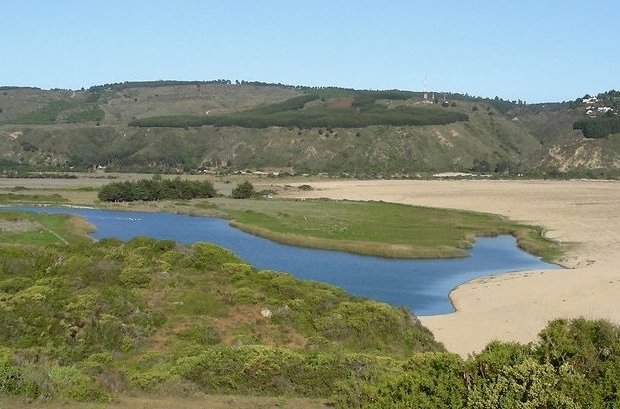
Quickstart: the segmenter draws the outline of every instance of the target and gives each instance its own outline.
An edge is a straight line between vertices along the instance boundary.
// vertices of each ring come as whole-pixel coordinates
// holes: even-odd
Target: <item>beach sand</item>
[[[515,341],[526,343],[535,340],[540,330],[552,319],[584,317],[592,319],[602,318],[620,324],[620,183],[611,181],[544,181],[448,180],[426,181],[391,180],[387,181],[332,181],[311,183],[315,190],[307,192],[289,190],[286,194],[297,197],[363,200],[377,200],[435,207],[472,210],[504,215],[515,221],[544,226],[547,236],[567,246],[566,254],[559,262],[568,269],[520,272],[484,277],[462,284],[451,292],[450,296],[457,311],[448,315],[419,317],[422,321],[449,350],[463,356],[480,351],[491,340]]]

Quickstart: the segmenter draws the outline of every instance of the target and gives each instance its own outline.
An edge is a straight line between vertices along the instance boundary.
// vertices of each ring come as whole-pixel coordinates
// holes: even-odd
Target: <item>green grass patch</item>
[[[51,194],[47,195],[43,194],[23,194],[9,193],[7,194],[0,194],[0,204],[7,204],[30,203],[50,203],[54,204],[67,203],[68,201],[67,199],[58,194]]]
[[[195,206],[211,212],[216,212],[233,220],[233,225],[245,231],[283,243],[309,247],[340,250],[356,253],[388,257],[419,258],[454,257],[465,256],[475,237],[511,234],[517,238],[520,247],[548,260],[556,259],[560,254],[558,245],[545,238],[541,228],[514,223],[501,216],[473,212],[421,207],[381,202],[364,202],[329,200],[290,200],[286,199],[264,200],[235,200],[220,198],[209,201],[218,206],[216,210],[207,208],[200,204]]]
[[[50,102],[38,109],[24,114],[8,122],[12,124],[24,124],[41,125],[59,123],[75,123],[94,122],[103,120],[105,113],[96,103],[86,103],[81,100],[57,100]]]
[[[48,215],[24,212],[10,212],[0,211],[0,243],[34,245],[44,246],[62,244],[75,244],[90,241],[85,234],[93,230],[93,227],[83,220],[74,216],[64,215]]]

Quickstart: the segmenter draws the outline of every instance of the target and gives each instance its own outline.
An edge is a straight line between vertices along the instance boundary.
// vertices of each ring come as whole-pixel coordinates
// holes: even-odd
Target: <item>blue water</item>
[[[210,217],[198,217],[168,213],[124,212],[93,209],[22,207],[12,207],[11,210],[72,214],[83,216],[98,229],[91,235],[97,239],[114,237],[125,241],[137,236],[147,236],[159,239],[169,239],[188,244],[200,241],[210,242],[229,249],[257,268],[288,272],[297,277],[329,283],[342,288],[352,294],[383,301],[395,306],[406,306],[417,315],[436,315],[455,311],[447,295],[453,288],[476,277],[504,272],[537,269],[554,269],[558,267],[520,250],[512,236],[501,236],[494,238],[478,238],[470,253],[470,257],[452,259],[418,260],[391,259],[357,255],[335,251],[311,249],[284,245],[251,235],[229,226],[226,220]]]

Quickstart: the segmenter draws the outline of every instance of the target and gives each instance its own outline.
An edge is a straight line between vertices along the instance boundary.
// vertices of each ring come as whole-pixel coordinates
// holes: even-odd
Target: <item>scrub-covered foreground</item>
[[[329,398],[342,407],[491,407],[617,407],[620,384],[620,329],[606,322],[579,321],[554,321],[543,332],[535,345],[491,343],[480,355],[464,360],[445,351],[408,311],[372,301],[355,298],[332,286],[299,280],[285,274],[253,269],[228,251],[205,243],[184,247],[172,242],[140,238],[124,243],[112,239],[93,243],[75,239],[66,244],[40,246],[3,244],[0,250],[0,389],[0,394],[42,399],[63,397],[81,401],[108,401],[125,394],[142,392],[172,396],[193,396],[203,393]]]

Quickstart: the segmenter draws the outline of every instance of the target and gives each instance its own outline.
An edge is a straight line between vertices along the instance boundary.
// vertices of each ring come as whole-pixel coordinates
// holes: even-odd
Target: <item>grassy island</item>
[[[320,199],[314,200],[273,199],[267,200],[235,200],[224,198],[218,198],[207,201],[194,202],[192,206],[200,212],[219,215],[231,219],[233,225],[247,232],[282,243],[315,248],[339,250],[360,254],[400,258],[434,258],[466,256],[476,236],[494,236],[502,234],[514,235],[522,249],[550,260],[557,258],[560,250],[558,245],[544,237],[544,232],[540,227],[518,224],[500,216],[473,212],[430,208],[382,202],[364,202]]]

